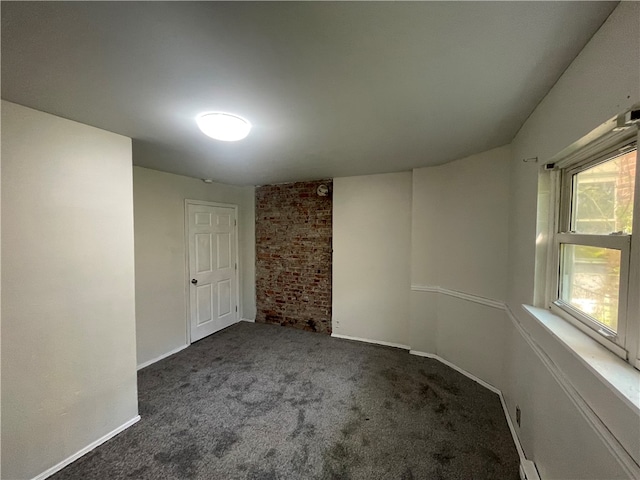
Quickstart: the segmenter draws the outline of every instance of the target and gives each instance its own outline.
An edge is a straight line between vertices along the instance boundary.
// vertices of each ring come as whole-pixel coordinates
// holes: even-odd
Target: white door
[[[237,304],[236,224],[236,211],[233,207],[187,204],[188,219],[190,302],[190,321],[191,343],[222,329],[238,321]]]

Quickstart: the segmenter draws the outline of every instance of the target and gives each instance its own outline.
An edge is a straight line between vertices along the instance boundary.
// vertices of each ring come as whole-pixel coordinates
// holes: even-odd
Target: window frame
[[[636,174],[634,196],[633,231],[636,235],[614,232],[605,235],[570,232],[574,194],[574,175],[626,153],[622,150],[629,146],[628,151],[638,150],[639,138],[637,127],[621,132],[613,132],[556,163],[552,175],[552,188],[554,203],[550,212],[553,217],[549,225],[552,229],[547,272],[546,306],[555,314],[563,318],[620,357],[640,370],[640,300],[640,244],[640,156],[636,153]],[[617,333],[610,329],[561,299],[562,278],[561,249],[563,244],[590,246],[620,250],[620,280],[619,284]],[[635,296],[630,292],[638,292]]]

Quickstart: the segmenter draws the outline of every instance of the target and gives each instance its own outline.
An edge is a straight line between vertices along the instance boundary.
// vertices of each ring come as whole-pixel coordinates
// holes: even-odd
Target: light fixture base
[[[247,137],[252,127],[251,123],[247,120],[237,115],[223,112],[206,112],[197,116],[196,121],[199,128],[204,134],[216,140],[230,142],[242,140]]]

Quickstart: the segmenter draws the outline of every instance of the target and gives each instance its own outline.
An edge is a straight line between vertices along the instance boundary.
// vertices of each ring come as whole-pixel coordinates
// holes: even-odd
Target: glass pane
[[[618,326],[618,308],[621,254],[619,250],[579,245],[562,244],[561,253],[561,287],[560,298],[564,301],[615,332]]]
[[[608,234],[621,231],[628,234],[632,234],[632,223],[637,150],[634,150],[573,175],[573,193],[571,229],[577,233],[592,234]]]

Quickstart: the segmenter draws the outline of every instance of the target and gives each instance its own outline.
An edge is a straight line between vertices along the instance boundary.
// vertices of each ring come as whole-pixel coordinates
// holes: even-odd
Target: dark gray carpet
[[[498,396],[435,360],[412,356],[401,350],[341,340],[322,335],[276,326],[242,322],[207,338],[179,353],[139,372],[140,422],[55,475],[54,479],[384,479],[518,479],[518,457],[503,414]]]

